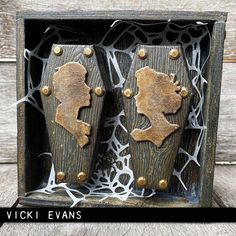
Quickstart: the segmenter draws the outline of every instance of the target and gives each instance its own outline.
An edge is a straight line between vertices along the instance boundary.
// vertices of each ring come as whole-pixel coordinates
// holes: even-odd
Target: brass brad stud
[[[147,185],[147,181],[145,177],[141,176],[142,177],[139,177],[137,181],[137,185],[139,188],[143,188]]]
[[[170,59],[175,60],[179,58],[180,56],[180,51],[178,49],[174,48],[175,49],[172,49],[169,51],[169,55]]]
[[[126,98],[130,98],[134,95],[133,94],[132,90],[128,88],[129,89],[125,89],[123,93]]]
[[[65,178],[65,173],[61,171],[57,173],[57,178],[59,181],[63,181]]]
[[[159,182],[159,188],[163,190],[167,188],[168,184],[167,180],[163,179],[162,178]]]
[[[89,47],[85,47],[87,48],[84,48],[83,54],[87,57],[91,57],[93,54],[93,50]]]
[[[189,93],[186,87],[182,87],[181,91],[179,93],[183,98],[187,97]]]
[[[95,90],[95,94],[98,96],[103,96],[105,92],[105,90],[101,87],[96,87]]]
[[[55,49],[53,50],[55,55],[59,56],[63,53],[63,49],[61,47],[57,46],[53,48]]]
[[[43,86],[41,89],[41,93],[45,96],[49,96],[51,93],[51,89],[47,86]]]
[[[137,54],[140,59],[144,59],[147,58],[147,53],[145,49],[140,49]]]
[[[82,183],[86,181],[87,177],[87,176],[85,172],[79,172],[77,176],[77,181],[80,183]]]

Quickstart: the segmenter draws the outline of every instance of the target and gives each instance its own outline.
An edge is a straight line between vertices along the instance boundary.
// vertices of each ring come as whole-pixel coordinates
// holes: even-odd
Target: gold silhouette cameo
[[[62,126],[73,135],[76,139],[81,148],[85,146],[89,141],[87,135],[90,135],[91,129],[90,124],[84,122],[78,119],[79,112],[82,107],[88,107],[90,104],[90,100],[91,98],[90,93],[91,89],[87,86],[85,82],[85,78],[87,71],[84,66],[78,63],[74,62],[69,62],[60,67],[58,71],[54,73],[53,78],[53,87],[56,98],[62,103],[58,105],[56,110],[55,121]]]
[[[158,72],[154,70],[147,66],[136,71],[135,75],[137,79],[137,85],[139,89],[139,93],[135,97],[136,102],[137,112],[146,116],[150,120],[151,126],[144,130],[140,129],[135,129],[131,132],[131,136],[137,141],[150,141],[154,143],[157,147],[161,147],[165,139],[171,134],[179,128],[179,125],[170,123],[166,118],[164,114],[174,114],[178,111],[182,104],[181,89],[177,80],[175,83],[175,75],[171,74],[169,77],[167,74]]]

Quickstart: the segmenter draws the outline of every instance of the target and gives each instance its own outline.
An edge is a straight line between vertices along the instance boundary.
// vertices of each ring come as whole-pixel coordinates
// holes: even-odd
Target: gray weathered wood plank
[[[31,19],[63,19],[95,19],[93,18],[105,19],[128,20],[126,19],[133,20],[157,20],[155,19],[164,20],[169,20],[171,17],[171,20],[205,20],[225,22],[227,18],[227,13],[220,11],[194,11],[192,10],[188,11],[184,9],[180,10],[174,9],[168,11],[164,10],[158,12],[158,18],[157,15],[157,10],[153,9],[126,9],[126,11],[118,9],[113,9],[105,10],[102,7],[101,10],[89,10],[89,9],[78,12],[78,10],[62,11],[22,11],[17,14],[25,16],[24,18]]]
[[[15,70],[16,68],[15,63],[0,63],[0,128],[0,146],[1,144],[0,153],[0,162],[12,162],[16,161],[16,126],[17,128],[16,121],[16,106],[10,106],[16,102],[16,76]]]
[[[236,74],[236,63],[224,63],[223,70],[222,88],[221,95],[220,107],[219,124],[218,132],[217,149],[217,161],[236,161],[236,122],[235,124],[236,116],[236,98],[235,94],[236,88],[236,81],[234,78]],[[12,162],[16,161],[16,107],[10,107],[16,100],[16,87],[15,67],[15,63],[0,63],[0,91],[1,89],[0,98],[0,123],[1,127],[0,132],[0,141],[1,145],[0,152],[0,162]]]
[[[236,233],[236,223],[213,223],[209,224],[203,223],[192,224],[184,223],[112,223],[114,224],[106,223],[62,223],[39,223],[35,224],[31,223],[24,224],[16,223],[10,223],[4,224],[0,230],[1,235],[7,236],[12,235],[16,236],[21,235],[63,235],[67,235],[106,236],[112,235],[115,236],[119,236],[123,235],[128,236],[134,236],[132,235],[140,236],[144,235],[153,236],[163,236],[161,235],[170,236],[185,236],[189,235],[202,236],[200,235],[209,236],[215,235],[228,236],[234,236]]]
[[[101,5],[101,2],[81,0],[79,5],[77,2],[72,2],[69,0],[62,1],[58,0],[53,1],[53,2],[45,0],[38,1],[22,0],[18,0],[14,1],[2,1],[0,5],[0,58],[15,58],[15,17],[16,11],[25,10],[47,11],[49,8],[50,11],[87,10],[95,11],[96,10],[129,10],[155,10],[166,11],[170,10],[181,11],[222,11],[222,9],[229,12],[227,27],[227,35],[225,43],[225,58],[236,58],[236,29],[235,25],[236,19],[236,15],[235,11],[236,3],[234,0],[230,0],[216,1],[212,0],[208,1],[207,6],[204,0],[195,1],[193,6],[188,0],[184,0],[180,2],[176,0],[161,0],[157,2],[154,0],[148,1],[148,5],[145,1],[135,0],[127,1],[121,0],[118,5],[116,1],[103,0]]]
[[[221,22],[216,22],[213,27],[212,34],[217,36],[212,38],[210,53],[210,57],[207,68],[206,76],[208,85],[207,90],[204,101],[203,110],[203,114],[205,121],[206,128],[202,145],[200,152],[200,156],[204,157],[200,161],[201,166],[200,171],[199,186],[201,199],[200,200],[206,207],[212,205],[212,199],[208,197],[210,192],[212,195],[213,187],[213,178],[216,150],[217,134],[219,110],[222,74],[223,66],[222,62],[223,58],[223,48],[224,40],[223,36],[225,31],[225,24]]]
[[[214,180],[214,191],[213,195],[216,202],[222,207],[236,207],[236,165],[217,165],[215,169]]]
[[[236,73],[236,63],[225,63],[223,67],[223,74],[221,91],[220,106],[220,110],[218,126],[217,147],[217,161],[236,161],[236,92],[235,94],[236,88],[236,79],[235,81]]]
[[[11,207],[17,199],[17,168],[16,164],[0,164],[1,181],[0,182],[0,207]]]

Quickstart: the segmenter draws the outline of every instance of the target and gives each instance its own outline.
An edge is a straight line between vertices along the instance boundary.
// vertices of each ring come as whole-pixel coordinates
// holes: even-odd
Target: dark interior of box
[[[104,35],[110,30],[113,20],[25,20],[25,48],[31,51],[38,45],[45,31],[50,25],[55,26],[62,27],[60,33],[66,41],[67,44],[99,45],[102,40],[104,46],[112,45],[121,50],[127,46],[132,40],[128,34],[124,34],[116,44],[113,44],[114,40],[120,35],[127,26],[122,24],[104,39]],[[26,160],[25,172],[26,178],[26,192],[34,190],[45,186],[48,180],[50,169],[50,161],[46,158],[38,158],[39,155],[45,152],[50,152],[47,130],[45,123],[44,115],[37,110],[32,104],[26,102],[26,112],[25,116],[26,132],[25,132],[27,143],[25,156]],[[181,174],[181,178],[187,188],[186,190],[177,177],[173,175],[171,181],[170,188],[167,193],[158,190],[156,194],[161,194],[167,198],[172,195],[185,197],[194,201],[198,198],[198,191],[199,173],[200,167],[194,161],[190,161]],[[35,87],[40,84],[42,69],[42,61],[33,55],[29,61],[25,60],[26,66],[30,65],[30,73],[32,78],[33,86]],[[181,146],[190,153],[193,153],[196,147],[196,141],[199,136],[199,132],[193,129],[187,129],[184,133]],[[37,53],[37,55],[44,58],[48,57],[53,43],[58,43],[58,38],[56,34],[43,43]],[[202,38],[200,43],[201,47],[201,58],[200,63],[203,64],[209,53],[210,40],[209,35]],[[182,154],[178,154],[175,165],[176,171],[182,170],[189,156]],[[192,38],[187,35],[182,35],[182,42],[177,42],[178,45],[183,42],[187,43],[198,39],[199,35],[198,31],[191,29],[189,31]],[[166,23],[154,26],[150,25],[149,32],[162,32]],[[119,109],[114,107],[114,103],[108,102],[108,116],[114,115]],[[166,38],[171,43],[176,44],[176,35],[172,32],[168,32]],[[149,44],[145,36],[140,33],[136,33],[140,44]],[[196,22],[189,22],[183,21],[174,23],[180,26],[179,31],[183,27],[190,24],[195,24]],[[42,107],[39,91],[35,91],[33,95],[40,107]],[[185,56],[190,61],[192,60],[191,47],[185,49]],[[122,67],[122,61],[125,57],[118,56],[121,69],[125,75],[129,69]],[[199,95],[195,91],[193,104],[197,104],[199,100]],[[208,22],[207,29],[212,33],[213,22]],[[153,40],[151,45],[161,45],[161,40]],[[46,35],[53,35],[54,26],[46,32]],[[141,24],[152,24],[157,22],[151,21],[142,21]],[[203,76],[208,66],[207,65],[201,70]],[[26,87],[28,86],[27,79],[27,71],[26,69],[25,80]],[[190,70],[190,75],[194,78],[195,72]],[[198,162],[201,163],[202,156],[198,155]],[[114,100],[118,99],[119,95],[115,95]],[[67,27],[75,30],[65,30]],[[27,88],[26,95],[30,92]],[[114,80],[117,79],[114,72]],[[103,162],[105,166],[108,163]],[[204,92],[207,90],[204,87]],[[109,156],[111,154],[104,154]]]

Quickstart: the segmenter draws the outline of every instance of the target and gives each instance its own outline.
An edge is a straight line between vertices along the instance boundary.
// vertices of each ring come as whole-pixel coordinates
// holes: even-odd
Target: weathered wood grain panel
[[[218,204],[222,207],[236,207],[236,165],[217,165],[215,169],[214,180],[214,188],[213,197]]]
[[[212,199],[208,197],[210,192],[212,195],[213,187],[213,178],[216,150],[217,134],[219,111],[219,107],[221,87],[222,73],[223,67],[222,63],[223,57],[223,50],[225,26],[223,22],[218,22],[214,24],[212,32],[213,37],[211,45],[210,58],[207,66],[206,73],[207,82],[208,84],[207,91],[205,94],[203,109],[203,114],[205,121],[206,128],[202,145],[200,152],[200,156],[204,155],[200,162],[201,167],[200,170],[199,191],[201,196],[200,200],[206,207],[212,205]]]
[[[16,121],[16,106],[11,106],[16,100],[16,71],[15,73],[16,68],[15,63],[0,63],[0,162],[9,162],[16,161],[16,130],[17,126]]]
[[[17,168],[16,164],[0,164],[1,181],[0,182],[0,207],[11,207],[17,199]]]
[[[218,131],[217,150],[217,161],[236,161],[236,97],[235,93],[236,89],[236,80],[234,79],[236,74],[236,63],[225,63],[223,67],[223,73],[222,86],[220,106],[219,125]],[[0,142],[1,146],[0,151],[0,162],[12,162],[16,161],[16,107],[10,107],[16,100],[16,74],[15,70],[16,68],[14,63],[0,63],[0,128]]]
[[[218,126],[217,147],[217,161],[236,161],[236,91],[236,63],[225,63],[223,67],[223,74],[221,91],[220,106],[220,110]]]
[[[8,0],[2,0],[0,6],[0,58],[15,58],[15,15],[16,11],[25,10],[48,11],[46,10],[55,11],[80,10],[153,10],[162,10],[160,11],[169,10],[202,11],[224,11],[229,12],[228,20],[226,30],[227,28],[227,35],[225,43],[225,58],[231,59],[236,57],[236,11],[235,13],[236,3],[234,0],[218,0],[216,1],[212,0],[208,1],[206,6],[206,1],[202,0],[191,2],[184,0],[180,2],[177,0],[162,0],[158,1],[152,0],[147,1],[135,0],[126,1],[122,0],[117,3],[117,1],[105,0],[101,2],[97,1],[89,1],[83,0],[79,1],[74,1],[66,0],[62,1],[58,0],[52,1],[43,0],[39,1],[25,0],[18,0],[14,1]]]
[[[163,236],[161,235],[170,236],[186,236],[190,235],[201,236],[201,235],[208,236],[216,235],[227,236],[234,236],[236,232],[236,223],[213,223],[209,224],[199,223],[195,224],[181,223],[117,223],[109,224],[111,223],[85,223],[81,224],[75,223],[36,223],[38,224],[30,223],[25,224],[19,223],[7,223],[9,224],[4,224],[0,230],[1,235],[8,236],[12,235],[16,236],[21,235],[32,235],[36,236],[47,235],[65,235],[108,236],[112,235],[115,236],[134,236],[132,235],[140,236],[144,235],[153,236]]]

